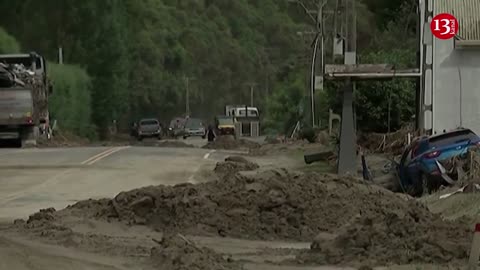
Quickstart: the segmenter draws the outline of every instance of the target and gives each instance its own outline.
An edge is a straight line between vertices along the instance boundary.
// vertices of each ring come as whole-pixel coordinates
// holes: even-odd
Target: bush
[[[91,118],[92,111],[91,104],[91,80],[86,71],[79,67],[70,65],[49,64],[49,75],[53,83],[53,93],[50,98],[49,103],[51,118],[57,120],[60,127],[63,130],[69,131],[79,136],[91,138],[95,137],[94,127]]]

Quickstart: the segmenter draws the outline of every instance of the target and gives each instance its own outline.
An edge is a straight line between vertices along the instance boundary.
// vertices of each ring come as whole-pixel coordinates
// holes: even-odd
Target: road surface
[[[215,161],[221,158],[221,154],[211,155],[214,151],[201,149],[148,147],[89,147],[38,149],[0,149],[0,222],[11,221],[17,218],[25,218],[42,208],[53,207],[57,209],[63,208],[80,200],[112,197],[121,192],[145,186],[162,184],[169,185],[195,181],[194,175],[203,166],[213,165]]]
[[[188,182],[202,181],[201,172],[212,169],[217,161],[223,160],[230,152],[212,150],[197,148],[173,148],[130,146],[118,147],[90,147],[31,149],[0,149],[0,269],[33,270],[62,269],[82,270],[86,269],[101,270],[146,269],[140,258],[127,258],[87,252],[73,248],[50,244],[5,230],[14,219],[27,219],[29,215],[36,212],[40,209],[52,207],[60,209],[81,200],[113,197],[120,192],[151,185],[170,185]],[[246,269],[256,270],[263,269],[275,269],[263,264],[263,255],[259,257],[255,253],[261,254],[265,247],[278,248],[282,247],[295,248],[308,248],[309,243],[290,243],[253,241],[214,237],[189,236],[202,246],[230,254],[238,259],[251,259],[252,263],[245,265]],[[94,222],[85,220],[87,230],[91,230],[95,234],[118,234],[119,244],[126,239],[135,239],[140,244],[151,242],[151,238],[156,232],[149,231],[142,233],[137,232],[138,227],[121,227],[110,223],[99,226]],[[272,261],[286,259],[291,257],[273,255],[267,258]],[[288,268],[277,268],[283,270],[312,270],[317,268]],[[200,142],[193,141],[198,147]],[[274,163],[279,162],[277,156]],[[271,163],[265,162],[266,167]]]

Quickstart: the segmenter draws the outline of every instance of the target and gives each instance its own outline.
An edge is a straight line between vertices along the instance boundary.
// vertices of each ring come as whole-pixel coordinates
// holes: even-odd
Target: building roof
[[[434,14],[447,13],[453,14],[457,18],[459,25],[458,38],[469,41],[480,41],[480,0],[433,0],[434,4]]]

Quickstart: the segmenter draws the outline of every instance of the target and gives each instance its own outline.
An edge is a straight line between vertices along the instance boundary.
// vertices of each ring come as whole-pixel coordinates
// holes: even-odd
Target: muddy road
[[[152,269],[178,270],[191,269],[252,269],[293,270],[374,268],[387,266],[391,269],[397,269],[394,265],[403,265],[399,269],[438,269],[456,267],[464,263],[471,240],[469,224],[462,221],[446,221],[418,201],[367,183],[355,177],[340,177],[311,167],[306,171],[299,149],[280,146],[269,146],[282,151],[269,150],[274,154],[248,154],[243,151],[203,148],[198,141],[194,147],[180,147],[176,144],[153,144],[124,146],[27,149],[4,149],[0,153],[0,269],[39,270],[56,269],[91,270]]]
[[[0,152],[0,221],[10,221],[16,218],[26,218],[30,214],[42,208],[53,207],[59,209],[83,199],[111,197],[122,191],[144,186],[164,184],[171,185],[194,180],[194,175],[204,166],[212,166],[223,157],[222,154],[214,154],[213,150],[155,147],[136,147],[122,146],[120,147],[86,147],[70,148],[5,150]]]

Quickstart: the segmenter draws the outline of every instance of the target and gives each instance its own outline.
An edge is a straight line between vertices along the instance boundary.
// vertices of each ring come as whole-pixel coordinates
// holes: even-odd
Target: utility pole
[[[310,17],[315,24],[315,32],[312,33],[316,36],[315,37],[312,43],[312,55],[310,69],[310,89],[309,93],[310,99],[310,106],[312,126],[316,126],[315,107],[315,91],[318,85],[320,85],[319,89],[321,89],[323,84],[324,62],[324,37],[325,33],[324,28],[324,8],[329,0],[318,0],[316,6],[317,10],[312,10],[307,7],[302,1],[298,0],[289,0],[289,2],[296,3],[304,9],[306,14]],[[318,51],[320,49],[321,58],[318,62]],[[317,71],[317,67],[320,67],[320,72]],[[319,75],[317,77],[317,72]]]
[[[62,47],[59,47],[58,50],[58,56],[59,64],[63,64],[63,51]]]
[[[247,85],[249,86],[250,90],[250,106],[253,107],[254,105],[254,87],[258,84],[256,83],[248,83]]]
[[[186,116],[190,116],[190,112],[189,95],[189,84],[191,80],[195,80],[195,78],[193,77],[184,76],[186,91],[185,99],[186,97],[185,106],[186,106],[185,110]]]
[[[354,112],[353,99],[353,93],[355,89],[355,82],[350,78],[349,78],[343,90],[343,101],[340,137],[340,144],[337,173],[340,174],[355,173],[356,167],[356,153],[357,149],[356,142],[356,133]],[[356,65],[356,11],[355,0],[343,0],[344,4],[341,6],[345,6],[344,21],[346,32],[345,39],[346,49],[344,53],[344,65]]]

